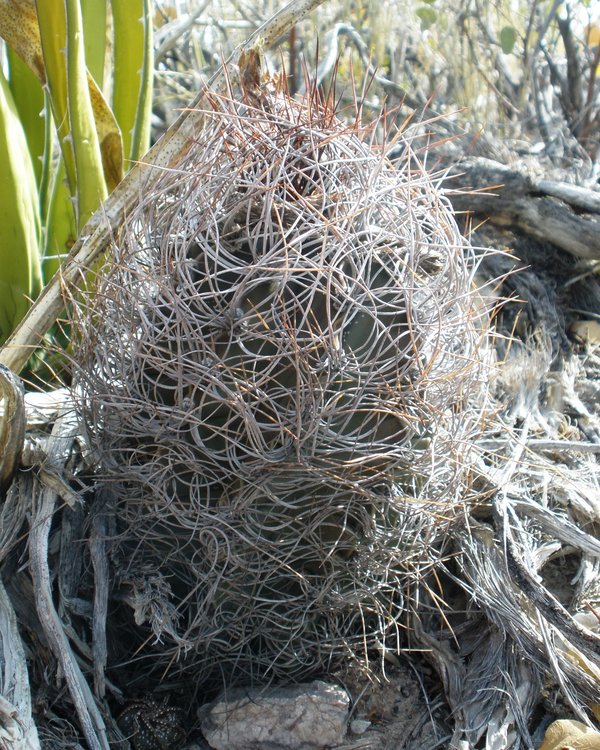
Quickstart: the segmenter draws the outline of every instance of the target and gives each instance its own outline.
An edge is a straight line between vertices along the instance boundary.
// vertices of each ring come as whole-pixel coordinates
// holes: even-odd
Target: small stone
[[[354,719],[350,724],[350,730],[353,734],[358,735],[364,734],[368,730],[371,725],[371,721],[360,719]]]
[[[319,750],[341,743],[344,738],[349,707],[349,697],[344,689],[320,681],[316,681],[288,687],[241,689],[229,690],[199,711],[202,731],[213,750]]]
[[[576,748],[579,750],[600,750],[600,734],[579,721],[571,720],[557,720],[550,725],[547,729],[542,744],[538,750],[562,750],[565,748]]]

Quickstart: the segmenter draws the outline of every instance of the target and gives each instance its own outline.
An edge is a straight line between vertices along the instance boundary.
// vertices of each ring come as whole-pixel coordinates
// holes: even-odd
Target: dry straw
[[[143,654],[161,671],[170,667],[229,682],[297,677],[324,669],[343,653],[366,654],[372,646],[397,648],[409,589],[442,557],[448,528],[462,515],[468,495],[469,449],[477,432],[485,391],[480,298],[473,292],[474,255],[457,229],[451,210],[405,138],[401,162],[392,165],[373,143],[376,126],[345,125],[313,90],[302,103],[292,100],[272,82],[258,84],[252,70],[243,77],[244,96],[213,96],[202,130],[177,170],[165,170],[126,218],[94,287],[75,309],[76,391],[89,443],[97,454],[100,479],[116,492],[118,535],[113,552],[117,578],[133,610]],[[118,658],[133,658],[133,647],[123,646]]]

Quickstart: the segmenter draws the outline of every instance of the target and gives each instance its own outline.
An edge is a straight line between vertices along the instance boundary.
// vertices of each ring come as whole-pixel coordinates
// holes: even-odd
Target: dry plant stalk
[[[270,82],[261,82],[255,57],[245,61],[241,97],[213,95],[203,117],[206,125],[177,169],[163,170],[127,217],[95,286],[74,310],[76,396],[101,479],[115,491],[120,534],[113,553],[117,577],[128,596],[149,669],[190,671],[196,679],[233,682],[298,677],[325,669],[343,653],[366,655],[371,646],[398,648],[407,592],[442,555],[447,528],[464,512],[470,447],[477,432],[486,388],[482,353],[481,298],[473,292],[474,256],[457,229],[452,212],[405,139],[403,163],[393,166],[373,144],[375,126],[345,126],[315,90],[300,104]]]
[[[0,364],[0,498],[8,487],[19,464],[23,447],[26,421],[23,391],[22,385],[18,377],[4,366]]]

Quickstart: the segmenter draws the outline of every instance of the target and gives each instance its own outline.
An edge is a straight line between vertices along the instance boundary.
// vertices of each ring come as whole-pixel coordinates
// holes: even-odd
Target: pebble
[[[349,697],[346,691],[337,686],[319,681],[287,687],[236,689],[221,694],[215,701],[199,709],[202,733],[213,750],[320,750],[340,744],[344,739],[349,710]]]
[[[350,724],[350,730],[353,734],[358,735],[364,734],[371,726],[371,722],[367,720],[359,719],[354,719]]]

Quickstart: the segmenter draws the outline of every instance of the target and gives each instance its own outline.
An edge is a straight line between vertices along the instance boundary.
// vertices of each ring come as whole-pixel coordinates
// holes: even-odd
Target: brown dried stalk
[[[78,664],[53,601],[51,579],[48,557],[48,540],[58,497],[52,488],[39,485],[34,499],[30,532],[28,542],[29,546],[30,568],[34,591],[37,614],[49,644],[61,667],[84,734],[91,750],[108,750],[109,744],[103,719],[87,681]],[[73,412],[66,412],[55,423],[47,448],[47,459],[57,468],[62,466],[68,456],[74,438],[78,430],[77,418]]]
[[[18,465],[22,454],[26,419],[22,384],[18,378],[7,368],[0,364],[0,494],[7,488]]]

